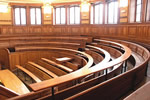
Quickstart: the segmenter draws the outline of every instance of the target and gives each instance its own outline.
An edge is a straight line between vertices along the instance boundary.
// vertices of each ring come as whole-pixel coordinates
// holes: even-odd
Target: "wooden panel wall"
[[[8,10],[6,13],[1,13],[0,11],[0,25],[12,25],[11,11],[11,9],[9,7]],[[1,7],[1,9],[2,9],[2,8]]]
[[[127,40],[136,41],[148,44],[150,44],[150,24],[126,24],[118,25],[112,24],[114,25],[71,25],[60,25],[62,26],[56,25],[52,25],[34,26],[0,26],[0,35],[8,35],[19,34],[17,35],[26,34],[42,34],[59,35],[88,35],[96,37],[109,37],[122,39]]]

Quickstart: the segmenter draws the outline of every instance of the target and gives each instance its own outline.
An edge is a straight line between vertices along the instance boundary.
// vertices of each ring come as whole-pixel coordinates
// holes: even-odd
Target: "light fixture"
[[[89,11],[89,7],[90,5],[89,0],[81,0],[81,12],[88,12]]]
[[[52,12],[52,8],[54,8],[50,5],[45,5],[44,8],[44,13],[47,14],[51,14]]]
[[[4,13],[8,12],[8,7],[9,9],[8,3],[0,2],[0,13]]]
[[[43,1],[44,7],[43,5],[44,11],[44,13],[47,14],[51,14],[52,12],[52,8],[54,7],[51,6],[52,0],[45,0]]]
[[[119,4],[121,8],[122,7],[127,7],[128,5],[128,0],[120,0]]]

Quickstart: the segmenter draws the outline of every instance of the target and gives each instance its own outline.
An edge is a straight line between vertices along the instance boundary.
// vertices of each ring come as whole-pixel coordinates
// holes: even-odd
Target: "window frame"
[[[80,5],[70,5],[68,8],[68,18],[69,16],[68,21],[69,26],[70,25],[80,25],[81,23],[81,10]],[[70,8],[73,7],[74,7],[74,23],[72,24],[70,22]],[[75,10],[76,12],[75,7],[79,7],[79,12],[80,16],[79,17],[79,22],[80,23],[76,24],[76,20],[75,15],[76,17]]]
[[[137,19],[137,6],[140,4],[137,4],[137,1],[139,0],[135,0],[135,17],[134,22],[139,23],[143,22],[142,21],[142,10],[143,4],[143,0],[141,0],[140,6],[141,4],[140,15],[140,21],[136,21]]]
[[[13,9],[13,22],[15,26],[27,26],[27,7],[25,6],[14,6]],[[15,15],[15,9],[18,8],[19,8],[20,21],[20,24],[16,24]],[[25,20],[26,24],[22,24],[21,17],[21,8],[25,8],[25,12],[26,10],[25,14],[26,22]]]
[[[107,16],[105,16],[107,21],[106,22],[105,24],[117,24],[119,23],[119,4],[118,0],[113,0],[106,2],[105,6],[107,4],[106,8],[107,7],[106,9],[108,11],[104,13],[107,13]],[[117,19],[117,21],[118,22],[114,23],[115,21],[115,13],[116,13],[115,10],[115,5],[113,9],[114,9],[113,18],[113,23],[109,23],[109,4],[113,2],[118,2],[117,10],[118,8],[117,13],[117,15],[116,15]]]
[[[29,19],[30,25],[34,26],[38,26],[39,25],[39,26],[42,25],[42,8],[40,6],[36,7],[37,6],[30,6],[29,9]],[[40,9],[41,21],[41,23],[40,24],[37,24],[37,21],[36,10],[38,7]],[[35,10],[35,24],[31,24],[31,9],[34,8]]]
[[[129,23],[142,23],[142,18],[145,16],[142,16],[143,10],[142,12],[143,8],[143,0],[141,0],[141,6],[140,17],[140,21],[136,21],[137,19],[137,0],[130,0],[130,6],[129,4],[130,10],[129,11],[130,15],[128,16],[129,18]],[[132,5],[133,5],[133,6],[132,7]],[[131,9],[132,9],[132,10],[131,11]]]
[[[53,20],[53,25],[66,25],[67,23],[66,18],[67,20],[67,12],[66,14],[67,11],[65,6],[58,6],[54,7]],[[61,24],[61,8],[64,8],[65,10],[65,23],[63,24]],[[58,24],[56,24],[56,9],[59,8],[60,10],[60,23]]]
[[[105,7],[105,4],[103,2],[98,2],[98,3],[91,4],[91,7],[90,8],[91,11],[90,11],[90,24],[93,24],[93,25],[101,25],[101,24],[104,24],[104,15],[105,13],[104,13],[104,7]],[[98,10],[99,13],[98,13],[98,23],[95,23],[95,19],[96,17],[95,17],[95,6],[99,5],[99,9]],[[104,6],[102,7],[103,9],[102,10],[103,10],[103,12],[102,13],[103,15],[102,15],[102,23],[100,23],[100,12],[99,11],[100,10],[100,5],[102,4]],[[94,21],[91,23],[91,18]],[[91,9],[93,7],[93,11]],[[93,12],[93,15],[92,15],[92,12]],[[92,18],[93,18],[93,19]]]
[[[146,22],[150,22],[150,0],[147,0],[146,3]]]

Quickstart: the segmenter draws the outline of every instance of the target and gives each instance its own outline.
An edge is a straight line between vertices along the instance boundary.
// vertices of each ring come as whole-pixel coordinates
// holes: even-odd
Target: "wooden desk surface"
[[[65,62],[73,60],[72,58],[67,57],[64,57],[60,58],[56,58],[56,60],[61,62]]]
[[[8,70],[1,70],[0,73],[0,79],[5,86],[6,87],[16,92],[17,93],[21,94],[25,94],[30,92],[28,89],[20,79],[10,71]]]

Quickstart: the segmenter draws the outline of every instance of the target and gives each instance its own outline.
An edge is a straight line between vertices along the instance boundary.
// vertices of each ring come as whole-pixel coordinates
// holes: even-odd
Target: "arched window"
[[[80,24],[80,6],[70,6],[69,9],[69,24]]]
[[[96,4],[92,4],[91,9],[91,24],[103,24],[103,4],[102,3],[98,3]]]
[[[118,20],[118,1],[109,1],[107,4],[107,23],[110,24],[117,24]]]

